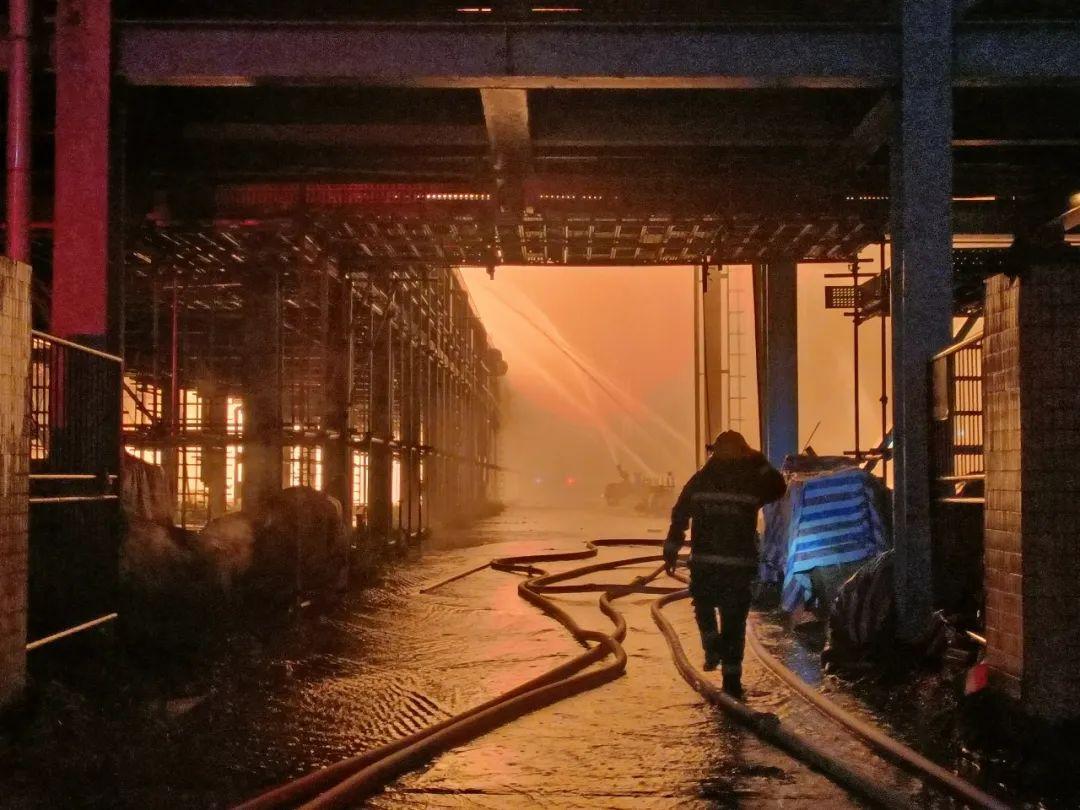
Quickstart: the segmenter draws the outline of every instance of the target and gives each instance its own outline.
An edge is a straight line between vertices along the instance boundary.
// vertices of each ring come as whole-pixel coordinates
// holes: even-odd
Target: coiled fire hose
[[[663,565],[625,585],[588,584],[562,585],[558,583],[601,571],[662,560],[661,555],[647,555],[588,565],[551,575],[535,564],[595,558],[600,547],[661,545],[657,539],[604,539],[589,543],[579,551],[505,557],[455,575],[420,591],[424,594],[490,566],[495,570],[524,574],[530,577],[518,585],[519,595],[561,623],[587,651],[554,668],[468,710],[401,739],[318,770],[266,792],[239,805],[236,810],[263,810],[282,807],[325,808],[349,806],[380,790],[392,780],[452,748],[533,711],[610,682],[625,673],[626,656],[621,644],[626,634],[626,622],[611,601],[632,593],[663,594],[652,606],[652,616],[666,638],[680,673],[697,692],[754,731],[845,787],[883,807],[897,808],[911,805],[906,796],[880,785],[871,777],[851,767],[816,744],[784,726],[775,715],[756,712],[725,694],[690,664],[674,629],[662,614],[663,606],[688,597],[688,590],[649,585],[663,570]],[[929,779],[968,803],[997,810],[1007,806],[955,776],[944,780],[925,765],[951,775],[880,732],[864,734],[848,724],[861,722],[847,714],[847,722],[824,706],[845,714],[819,694],[813,704],[848,727],[895,762]],[[615,625],[610,634],[584,629],[563,608],[543,594],[600,591],[599,607]],[[780,677],[785,669],[777,660],[763,657],[751,627],[751,649]],[[803,690],[791,683],[801,693],[816,692],[803,683]],[[685,583],[686,577],[677,573],[675,577]]]
[[[610,587],[600,596],[599,607],[616,625],[611,635],[582,628],[563,608],[541,594],[540,587],[591,572],[662,560],[659,554],[590,565],[574,571],[550,575],[534,563],[578,560],[597,556],[597,546],[655,545],[656,541],[629,541],[611,540],[588,543],[582,551],[501,558],[490,563],[495,570],[525,573],[533,577],[519,584],[518,594],[560,622],[587,651],[553,669],[475,707],[414,734],[311,773],[266,792],[239,805],[237,810],[263,810],[282,807],[325,808],[346,806],[372,794],[397,777],[426,762],[434,756],[530,712],[604,684],[624,674],[627,659],[620,643],[626,632],[626,623],[610,601],[633,592],[661,573],[663,566],[629,584]],[[613,658],[594,670],[582,671],[609,657]]]

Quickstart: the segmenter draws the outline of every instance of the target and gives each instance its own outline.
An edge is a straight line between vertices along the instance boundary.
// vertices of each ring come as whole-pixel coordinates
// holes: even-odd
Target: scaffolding
[[[415,537],[433,523],[479,515],[495,498],[497,464],[498,386],[506,367],[474,312],[458,272],[452,265],[371,259],[344,226],[329,232],[323,222],[287,220],[183,227],[153,225],[141,232],[126,267],[125,312],[124,444],[130,454],[162,465],[175,485],[177,513],[182,524],[194,528],[230,510],[257,509],[260,499],[285,486],[309,486],[338,498],[353,525],[381,536]]]

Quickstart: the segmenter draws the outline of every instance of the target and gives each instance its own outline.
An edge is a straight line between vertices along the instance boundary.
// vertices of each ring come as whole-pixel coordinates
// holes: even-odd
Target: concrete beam
[[[903,71],[898,103],[899,113],[891,147],[891,205],[895,494],[894,499],[895,577],[900,635],[911,640],[922,632],[930,615],[932,595],[929,446],[928,421],[930,410],[929,359],[950,342],[952,309],[952,245],[951,222],[952,170],[952,89],[948,80],[952,64],[952,6],[948,3],[901,0]]]
[[[771,24],[719,26],[592,24],[317,23],[303,24],[220,22],[132,23],[123,24],[118,40],[117,72],[131,83],[148,85],[239,86],[268,82],[297,83],[345,82],[395,86],[546,88],[632,88],[881,87],[895,85],[900,79],[900,41],[895,27],[888,25]],[[956,25],[954,79],[959,85],[1080,82],[1080,22],[963,22]]]
[[[951,69],[954,83],[960,85],[1017,85],[1067,82],[1074,83],[1080,81],[1080,23],[1072,21],[1018,22],[964,22],[956,25]]]
[[[1060,228],[1061,234],[1067,234],[1072,231],[1080,228],[1080,204],[1076,204],[1065,211],[1053,220],[1051,225],[1056,228]],[[1080,195],[1073,195],[1075,197]]]
[[[537,152],[546,149],[623,149],[639,147],[775,148],[800,147],[835,148],[844,132],[830,130],[823,121],[810,121],[796,132],[776,126],[764,126],[759,122],[734,122],[734,126],[702,123],[701,119],[643,122],[637,119],[631,127],[613,129],[609,121],[570,120],[558,122],[552,131],[532,138],[531,145]],[[485,126],[454,124],[379,124],[200,122],[187,124],[182,131],[186,140],[205,142],[348,148],[359,147],[435,147],[476,149],[488,147],[490,142]],[[848,164],[856,168],[866,165],[889,139],[893,98],[884,95],[850,134],[843,148]],[[1080,147],[1080,136],[1054,136],[983,135],[953,138],[954,148],[1031,148]]]
[[[502,89],[481,89],[481,96],[487,132],[497,169],[527,163],[531,155],[531,143],[527,94],[526,90]]]
[[[851,134],[842,151],[849,168],[853,170],[860,169],[871,161],[880,149],[888,143],[895,113],[895,103],[890,93],[885,93],[861,120]]]
[[[519,89],[484,88],[481,93],[486,127],[489,139],[497,187],[497,200],[502,209],[518,212],[524,208],[524,194],[523,179],[529,168],[531,156],[531,144],[527,92]]]
[[[283,144],[313,147],[365,147],[369,146],[422,147],[430,146],[483,148],[489,143],[485,128],[479,125],[437,124],[342,124],[320,123],[191,123],[184,127],[183,134],[186,139],[197,141]]]
[[[294,25],[263,23],[178,23],[125,23],[118,42],[118,72],[131,83],[147,85],[238,86],[267,82],[300,83],[358,82],[375,85],[508,88],[581,87],[616,88],[708,87],[733,88],[772,86],[838,87],[883,86],[898,71],[895,35],[887,26],[771,25],[708,27],[685,25],[643,26],[610,24],[574,25],[333,23]]]

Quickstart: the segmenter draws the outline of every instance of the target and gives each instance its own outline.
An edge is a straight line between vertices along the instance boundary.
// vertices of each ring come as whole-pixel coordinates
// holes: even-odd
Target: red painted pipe
[[[31,80],[30,59],[30,0],[9,0],[9,34],[10,60],[8,78],[6,221],[6,252],[10,258],[27,263],[30,258],[30,152],[31,108],[30,85]]]

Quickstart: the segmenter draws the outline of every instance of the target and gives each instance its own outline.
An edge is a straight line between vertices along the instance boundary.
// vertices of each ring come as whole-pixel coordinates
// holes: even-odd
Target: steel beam
[[[792,261],[786,261],[754,266],[756,295],[755,317],[758,321],[759,347],[759,383],[763,452],[774,466],[780,467],[787,455],[797,453],[799,449],[798,417],[797,292],[797,264]]]
[[[948,79],[953,60],[951,4],[926,0],[903,0],[901,7],[903,38],[903,72],[899,95],[897,125],[891,145],[891,199],[893,354],[893,392],[895,455],[894,535],[896,552],[895,573],[900,634],[910,640],[925,628],[931,609],[931,545],[928,418],[930,413],[929,359],[950,342],[952,307],[951,203],[952,185],[952,91]]]

